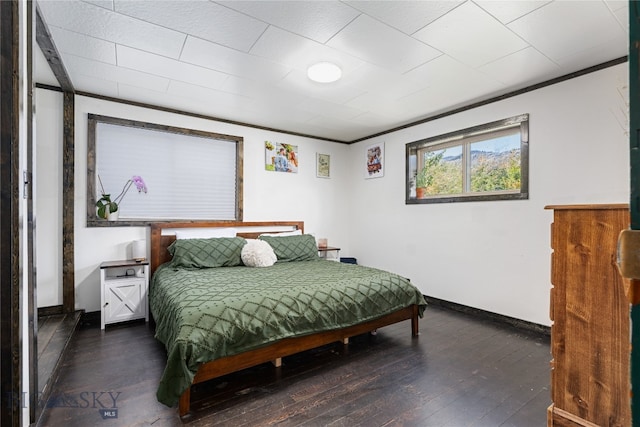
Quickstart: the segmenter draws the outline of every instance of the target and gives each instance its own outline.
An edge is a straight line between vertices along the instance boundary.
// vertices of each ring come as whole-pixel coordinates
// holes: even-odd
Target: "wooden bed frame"
[[[283,357],[325,345],[334,342],[342,342],[347,344],[350,337],[369,332],[388,325],[409,319],[411,319],[411,332],[414,337],[419,335],[418,324],[419,311],[417,305],[413,305],[376,319],[345,328],[317,333],[310,335],[283,339],[267,346],[235,355],[222,358],[205,363],[200,366],[194,378],[192,385],[267,362],[273,362],[275,366],[279,367]],[[170,261],[171,257],[166,248],[175,240],[175,233],[171,235],[171,230],[182,228],[225,227],[232,227],[237,229],[237,235],[246,238],[255,238],[262,233],[298,230],[304,231],[304,223],[299,221],[240,222],[217,221],[219,222],[190,222],[156,223],[151,224],[151,258],[150,262],[151,276],[162,263]],[[182,418],[190,412],[191,400],[191,387],[182,394],[179,403],[179,414]]]

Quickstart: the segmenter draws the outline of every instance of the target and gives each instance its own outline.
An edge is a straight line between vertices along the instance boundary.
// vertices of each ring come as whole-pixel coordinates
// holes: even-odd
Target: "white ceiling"
[[[171,108],[276,129],[342,141],[351,141],[624,56],[628,49],[628,5],[626,1],[224,1],[127,1],[113,0],[61,1],[39,0],[39,5],[75,90]],[[331,84],[314,83],[306,77],[306,67],[320,61],[332,61],[343,69],[343,79]],[[36,57],[35,74],[37,83],[57,84],[41,53]]]

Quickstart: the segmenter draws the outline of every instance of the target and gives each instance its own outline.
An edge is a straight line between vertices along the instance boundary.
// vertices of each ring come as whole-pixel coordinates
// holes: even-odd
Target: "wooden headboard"
[[[237,229],[237,236],[248,238],[256,238],[263,233],[274,233],[298,230],[304,231],[304,221],[281,221],[259,222],[243,222],[215,221],[213,222],[174,222],[152,223],[150,238],[151,242],[150,247],[150,269],[152,275],[159,266],[164,263],[170,261],[171,257],[167,249],[169,245],[175,241],[175,230],[182,228],[233,228]]]

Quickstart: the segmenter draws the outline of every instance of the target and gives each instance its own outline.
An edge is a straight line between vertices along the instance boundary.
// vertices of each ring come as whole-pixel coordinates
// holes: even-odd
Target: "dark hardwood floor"
[[[58,371],[74,331],[80,321],[81,313],[79,311],[74,313],[45,315],[38,317],[37,351],[38,371],[37,381],[38,385],[38,397],[41,401],[39,406],[44,406],[44,402],[48,397],[51,392],[52,385],[55,383]]]
[[[156,401],[155,391],[166,360],[164,347],[154,339],[152,328],[144,323],[115,325],[102,332],[97,326],[81,327],[70,344],[68,354],[40,423],[41,426],[180,426],[261,426],[266,425],[303,426],[541,426],[546,426],[546,409],[550,402],[549,339],[545,336],[524,332],[515,328],[431,305],[420,322],[421,336],[412,340],[408,321],[380,329],[375,336],[365,335],[354,337],[348,347],[337,343],[284,359],[280,370],[266,364],[223,377],[194,388],[192,394],[196,399],[208,395],[193,406],[199,409],[191,418],[181,421],[175,408],[168,408]]]

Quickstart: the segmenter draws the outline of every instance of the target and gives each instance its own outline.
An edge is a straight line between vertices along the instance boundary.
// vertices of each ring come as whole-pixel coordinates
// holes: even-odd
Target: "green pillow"
[[[242,265],[241,255],[241,251],[246,242],[245,238],[237,237],[232,237],[228,238],[188,239],[178,239],[169,246],[168,249],[172,256],[171,266],[176,267],[199,268],[210,268]]]
[[[273,248],[279,262],[302,261],[319,259],[318,250],[314,236],[310,235],[295,235],[293,236],[260,236],[259,239],[266,241]]]

